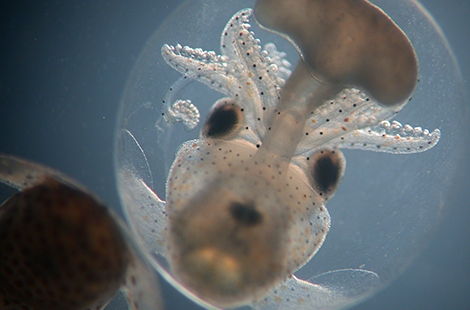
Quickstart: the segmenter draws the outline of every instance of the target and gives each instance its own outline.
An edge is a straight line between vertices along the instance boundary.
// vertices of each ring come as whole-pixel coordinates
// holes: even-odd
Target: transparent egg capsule
[[[216,308],[250,307],[256,309],[334,309],[348,307],[380,290],[398,276],[432,236],[430,232],[439,222],[465,142],[460,127],[464,122],[462,83],[457,64],[445,39],[434,22],[420,5],[413,1],[281,1],[246,1],[193,1],[183,4],[157,31],[145,47],[130,77],[122,100],[116,137],[116,170],[119,190],[126,215],[156,269],[175,287],[202,306]]]
[[[0,207],[0,309],[8,310],[19,309],[95,309],[161,309],[158,281],[149,265],[143,260],[131,240],[126,228],[114,214],[85,189],[74,181],[58,172],[44,166],[6,155],[0,155],[0,180],[4,183],[20,190],[4,202]],[[128,303],[120,296],[107,305],[121,288]]]

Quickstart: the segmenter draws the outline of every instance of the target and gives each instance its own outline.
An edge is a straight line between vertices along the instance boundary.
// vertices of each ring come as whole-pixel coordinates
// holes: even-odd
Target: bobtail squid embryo
[[[0,309],[5,310],[25,309],[29,310],[48,309],[94,310],[105,309],[162,309],[159,293],[159,287],[155,275],[139,253],[124,225],[95,197],[75,181],[50,168],[12,156],[0,154],[0,182],[21,190],[0,205]],[[127,304],[117,299],[111,303],[112,307],[105,307],[121,288],[126,297]]]
[[[220,52],[206,51],[199,47],[165,44],[160,49],[165,63],[182,74],[163,97],[163,120],[167,123],[181,123],[188,132],[197,127],[201,116],[197,102],[179,96],[194,83],[200,83],[221,94],[206,116],[198,137],[181,145],[170,168],[166,185],[166,202],[153,191],[149,164],[137,138],[128,130],[121,131],[118,146],[124,156],[118,157],[123,204],[137,208],[127,213],[144,244],[152,254],[163,257],[166,265],[156,266],[167,279],[203,305],[223,308],[247,305],[257,309],[320,309],[341,307],[369,292],[381,281],[376,273],[362,269],[334,270],[305,281],[293,274],[310,261],[325,241],[331,220],[325,204],[335,193],[344,174],[346,161],[341,149],[354,149],[397,154],[412,154],[426,151],[438,144],[440,129],[429,130],[416,126],[404,125],[393,119],[409,102],[418,81],[418,59],[408,37],[382,10],[367,1],[280,1],[258,0],[254,7],[240,10],[232,16],[220,34]],[[274,43],[260,41],[250,29],[255,19],[263,27],[289,39],[301,55],[299,62],[293,67],[284,54]]]

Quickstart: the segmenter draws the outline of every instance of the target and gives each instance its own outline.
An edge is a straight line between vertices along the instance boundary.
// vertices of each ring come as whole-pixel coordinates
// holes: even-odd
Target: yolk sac
[[[300,66],[306,66],[311,74],[322,83],[330,85],[330,97],[345,87],[356,87],[364,90],[384,106],[395,106],[407,101],[414,89],[417,81],[418,67],[416,55],[410,41],[404,33],[382,10],[365,0],[331,0],[327,1],[313,0],[257,0],[254,10],[255,17],[260,24],[269,30],[277,32],[291,40],[297,46],[304,62]],[[303,69],[299,67],[295,70],[302,73]],[[291,79],[300,73],[294,72]],[[331,87],[335,89],[331,95]]]

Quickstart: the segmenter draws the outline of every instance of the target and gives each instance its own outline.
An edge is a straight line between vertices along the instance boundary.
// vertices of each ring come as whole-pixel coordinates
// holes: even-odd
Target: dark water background
[[[118,104],[128,76],[146,41],[168,14],[174,10],[181,1],[158,1],[105,0],[95,1],[2,1],[0,5],[0,152],[12,154],[49,165],[79,180],[112,206],[118,206],[119,202],[115,186],[113,163],[113,137]],[[452,207],[429,246],[394,283],[371,299],[359,305],[354,309],[470,309],[470,173],[468,161],[459,164],[461,172],[451,203]],[[462,0],[422,0],[424,4],[442,27],[460,63],[468,94],[470,73],[470,2]],[[169,287],[164,286],[165,301],[168,309],[186,309],[192,305]]]

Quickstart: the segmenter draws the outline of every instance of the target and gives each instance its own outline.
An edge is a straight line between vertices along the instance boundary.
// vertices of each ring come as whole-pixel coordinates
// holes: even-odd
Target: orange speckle
[[[248,81],[247,80],[246,85],[250,85],[252,84]]]
[[[314,124],[317,122],[315,121],[317,120],[313,119],[310,121]]]
[[[395,134],[395,139],[399,140],[400,138],[401,137],[397,134],[396,136]]]
[[[305,299],[301,298],[299,298],[298,297],[297,302],[301,304],[304,303],[305,303]]]
[[[342,129],[343,131],[347,131],[347,128],[343,126]]]
[[[345,117],[344,122],[348,122],[349,120],[349,118],[346,118]]]

